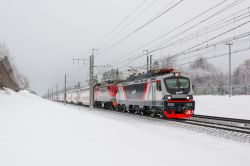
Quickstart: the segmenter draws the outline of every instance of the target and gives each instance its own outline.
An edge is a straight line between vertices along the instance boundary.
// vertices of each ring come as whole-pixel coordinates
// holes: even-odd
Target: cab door
[[[151,87],[152,93],[152,104],[155,105],[156,103],[156,82],[151,82],[152,88]]]

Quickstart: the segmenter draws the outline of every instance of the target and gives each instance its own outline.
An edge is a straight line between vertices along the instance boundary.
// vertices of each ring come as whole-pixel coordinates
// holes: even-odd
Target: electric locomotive
[[[98,108],[103,108],[111,110],[115,110],[135,113],[157,115],[164,116],[168,118],[190,118],[194,112],[195,106],[195,102],[193,99],[193,87],[190,78],[173,69],[159,69],[157,70],[151,70],[145,74],[132,75],[126,80],[116,80],[99,83],[94,86],[94,106]],[[89,94],[89,87],[82,88],[73,90],[68,90],[66,93],[66,102],[74,104],[77,104],[89,106],[90,97]],[[58,99],[56,100],[63,101],[64,93],[60,93]]]
[[[103,108],[113,110],[117,109],[116,108],[116,102],[117,84],[117,80],[113,81],[108,81],[96,84],[94,87],[94,106],[98,108]]]
[[[173,69],[160,69],[156,70],[151,70],[145,74],[141,74],[136,76],[131,76],[125,81],[121,83],[117,84],[117,91],[116,98],[117,106],[118,110],[123,111],[145,114],[149,114],[153,115],[157,114],[169,118],[190,118],[194,112],[195,106],[195,102],[193,99],[193,90],[191,80],[190,78]]]

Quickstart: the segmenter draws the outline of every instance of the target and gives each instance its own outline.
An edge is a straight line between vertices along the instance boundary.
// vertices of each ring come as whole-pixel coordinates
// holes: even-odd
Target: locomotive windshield
[[[165,78],[164,80],[166,87],[167,91],[171,94],[188,94],[190,91],[190,80],[189,78],[181,77],[168,77],[170,78]]]

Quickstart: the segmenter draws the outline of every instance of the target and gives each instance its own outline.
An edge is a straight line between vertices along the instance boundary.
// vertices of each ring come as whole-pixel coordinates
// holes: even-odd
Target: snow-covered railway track
[[[222,122],[218,121],[217,122],[211,121],[206,120],[208,119],[202,120],[193,119],[190,119],[182,121],[182,123],[186,123],[194,125],[202,126],[207,127],[218,129],[230,131],[234,132],[247,134],[250,135],[250,128],[246,127],[244,127],[233,125],[226,124]]]
[[[163,120],[172,121],[180,123],[190,124],[193,125],[206,127],[223,130],[240,133],[246,134],[250,135],[250,130],[249,125],[250,127],[250,122],[249,120],[226,118],[218,117],[213,117],[209,116],[209,118],[204,118],[207,116],[200,116],[202,115],[198,116],[203,118],[197,118],[197,116],[195,116],[190,119],[168,119],[157,116],[153,116],[138,114],[134,114],[132,115],[142,116],[150,118],[159,119]],[[127,113],[125,112],[120,112],[123,113]],[[104,109],[99,109],[102,110]],[[228,120],[230,119],[231,121]]]
[[[215,116],[199,115],[195,115],[197,114],[193,115],[191,119],[194,120],[207,120],[215,122],[220,122],[228,124],[235,126],[238,126],[240,128],[249,128],[250,130],[250,120],[242,119],[231,118],[221,117]]]
[[[199,132],[203,132],[212,135],[235,140],[242,142],[246,142],[250,143],[250,129],[248,128],[240,127],[226,124],[210,122],[206,121],[200,121],[188,119],[169,119],[163,118],[156,116],[152,117],[147,115],[135,114],[127,113],[125,112],[111,111],[103,109],[99,109],[97,110],[110,112],[127,115],[126,116],[138,118],[144,121],[150,121],[150,123],[155,123],[164,124],[176,127],[179,127],[187,129],[195,130]],[[166,123],[166,121],[171,123]]]
[[[204,121],[200,120],[188,119],[168,119],[156,116],[152,117],[147,115],[135,114],[137,116],[143,118],[143,119],[147,119],[151,121],[158,120],[163,122],[164,124],[164,121],[172,122],[182,124],[189,125],[189,126],[181,126],[177,124],[179,127],[190,128],[190,126],[194,129],[194,126],[198,127],[207,128],[207,133],[216,133],[215,135],[219,136],[224,135],[223,137],[241,141],[248,142],[250,143],[250,128],[246,127],[242,127],[234,125],[230,125],[225,123],[219,122],[217,120],[217,123],[212,121],[208,121],[208,119],[207,119]],[[123,112],[118,112],[121,113],[125,113]],[[134,115],[134,114],[130,114],[130,115]],[[196,127],[195,131],[197,129]],[[239,126],[239,121],[238,124]]]
[[[246,127],[238,126],[233,124],[229,124],[229,122],[222,121],[211,119],[200,118],[200,119],[195,118],[187,119],[168,119],[157,116],[153,116],[138,114],[116,111],[112,111],[104,109],[94,109],[96,110],[117,115],[119,114],[119,116],[117,116],[117,119],[121,119],[120,118],[124,121],[124,116],[130,118],[126,118],[129,122],[130,120],[134,122],[135,118],[137,121],[141,120],[144,122],[148,122],[156,124],[164,125],[183,128],[193,130],[210,135],[221,137],[228,139],[235,140],[242,142],[246,142],[250,143],[250,128]],[[238,124],[239,126],[239,121]]]

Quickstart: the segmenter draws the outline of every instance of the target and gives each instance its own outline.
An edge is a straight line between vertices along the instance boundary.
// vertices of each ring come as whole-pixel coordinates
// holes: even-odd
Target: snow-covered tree
[[[152,65],[152,69],[156,69],[160,68],[160,64],[158,60],[155,60]]]
[[[218,69],[217,69],[212,73],[211,77],[211,81],[212,85],[213,86],[217,88],[217,93],[220,94],[224,94],[224,87],[228,85],[228,74],[224,73],[222,70]]]
[[[209,87],[217,87],[212,90],[218,94],[224,94],[225,92],[225,86],[229,85],[228,84],[228,74],[227,74],[220,69],[215,67],[205,59],[201,57],[200,57],[192,64],[191,64],[188,70],[189,72],[190,77],[191,75],[193,85],[196,87],[200,87],[204,88]]]
[[[212,74],[216,71],[213,65],[207,62],[207,60],[201,57],[200,57],[196,59],[194,63],[190,65],[189,70],[189,74],[191,77],[193,81],[193,83],[196,87],[200,87],[209,86],[213,85]]]
[[[110,69],[112,70],[105,71],[102,75],[102,81],[112,80],[116,79],[120,79],[122,77],[122,73],[118,71],[120,70],[117,69]]]
[[[215,70],[214,66],[207,61],[207,60],[202,57],[199,57],[189,66],[193,69],[200,69],[208,71],[213,71]]]
[[[173,68],[173,67],[176,63],[177,62],[176,58],[170,55],[169,55],[165,57],[164,57],[160,63],[161,68]]]
[[[234,84],[245,85],[249,85],[250,83],[250,59],[246,60],[243,64],[241,64],[234,70],[233,74],[234,80]]]

